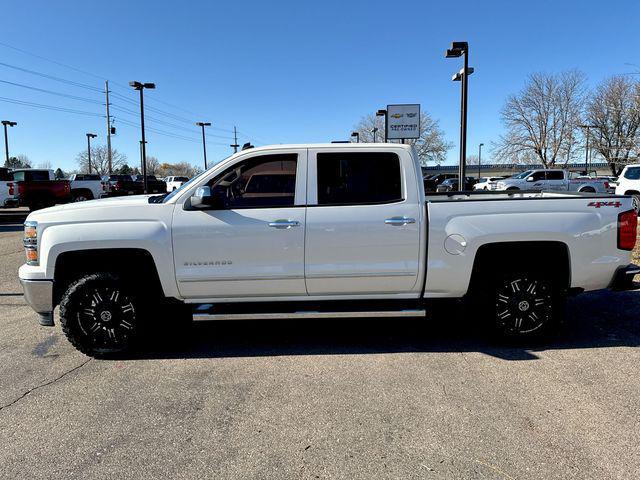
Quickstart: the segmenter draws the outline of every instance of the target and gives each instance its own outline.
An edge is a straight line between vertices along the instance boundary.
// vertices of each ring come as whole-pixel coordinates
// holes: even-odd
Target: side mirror
[[[526,178],[526,182],[532,182],[534,181],[534,177],[532,176],[530,176]]]
[[[217,195],[213,194],[209,186],[201,186],[196,189],[195,193],[191,197],[191,208],[202,209],[206,208],[211,209],[225,209],[225,202],[223,197],[218,193]]]

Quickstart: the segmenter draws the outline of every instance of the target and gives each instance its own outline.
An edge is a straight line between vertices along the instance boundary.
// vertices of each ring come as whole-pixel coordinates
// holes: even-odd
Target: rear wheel
[[[141,309],[140,304],[132,289],[116,275],[108,273],[99,273],[85,276],[73,283],[65,293],[60,304],[60,319],[63,332],[76,349],[90,356],[101,357],[126,351],[130,348],[140,328]]]
[[[79,202],[91,200],[93,199],[93,195],[89,193],[81,191],[77,191],[79,192],[72,192],[72,202]]]
[[[502,337],[513,338],[527,338],[539,336],[549,333],[560,323],[564,310],[564,296],[549,277],[541,274],[523,273],[510,273],[495,278],[491,294],[486,300],[493,302],[489,309],[494,330]]]

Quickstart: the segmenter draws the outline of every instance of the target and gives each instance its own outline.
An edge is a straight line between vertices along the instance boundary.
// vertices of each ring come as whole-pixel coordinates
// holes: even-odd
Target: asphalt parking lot
[[[473,315],[434,322],[407,320],[223,322],[196,325],[190,335],[176,346],[170,336],[159,338],[134,359],[92,360],[72,349],[58,328],[38,327],[35,315],[24,303],[16,272],[23,259],[20,215],[0,221],[0,479],[142,478],[272,478],[579,479],[636,479],[640,470],[640,324],[638,316],[640,292],[598,292],[572,299],[566,325],[558,337],[543,344],[501,346],[484,339],[473,327]]]

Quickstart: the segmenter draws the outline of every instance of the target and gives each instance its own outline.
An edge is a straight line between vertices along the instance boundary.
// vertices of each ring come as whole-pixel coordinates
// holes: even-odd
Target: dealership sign
[[[420,137],[420,104],[404,104],[400,105],[387,105],[387,139],[416,139]]]

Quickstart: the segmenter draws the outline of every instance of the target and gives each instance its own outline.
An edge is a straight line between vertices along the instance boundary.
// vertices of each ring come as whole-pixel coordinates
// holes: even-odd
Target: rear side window
[[[559,170],[555,170],[557,171],[553,171],[547,172],[547,179],[550,180],[564,180],[564,175],[563,171]]]
[[[396,154],[388,152],[357,153],[318,153],[317,158],[317,179],[318,205],[349,205],[390,203],[402,200],[400,159]]]
[[[629,167],[631,168],[627,168],[626,173],[625,171],[624,178],[632,180],[636,180],[640,179],[640,167]]]

